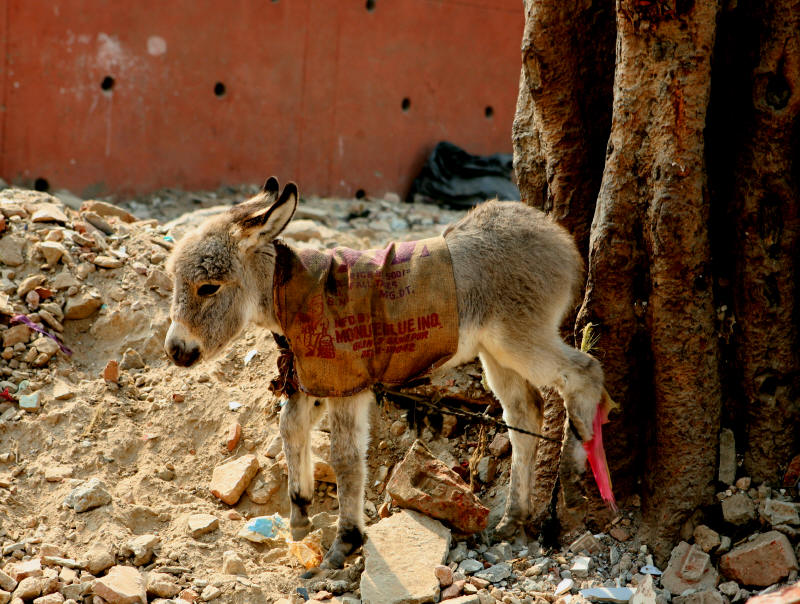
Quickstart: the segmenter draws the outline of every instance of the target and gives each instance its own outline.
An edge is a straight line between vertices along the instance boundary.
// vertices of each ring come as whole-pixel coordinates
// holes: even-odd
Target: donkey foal
[[[569,233],[540,212],[520,203],[490,201],[480,205],[442,234],[452,261],[458,316],[457,348],[443,367],[452,367],[480,356],[489,385],[501,403],[506,423],[538,433],[543,415],[535,387],[554,386],[565,401],[568,416],[582,442],[592,439],[595,411],[603,393],[603,374],[598,360],[563,343],[558,328],[579,290],[583,262]],[[177,365],[188,366],[217,354],[250,322],[282,334],[274,297],[284,292],[275,277],[277,253],[298,255],[292,247],[275,241],[294,215],[298,200],[297,187],[291,182],[280,192],[278,181],[270,177],[259,194],[222,215],[210,218],[180,241],[170,257],[169,267],[174,277],[171,323],[164,345],[169,356]],[[281,412],[280,427],[288,467],[292,535],[299,540],[311,529],[307,511],[314,488],[309,433],[327,407],[331,428],[331,463],[337,476],[340,513],[336,539],[323,560],[323,567],[341,568],[346,557],[362,544],[364,527],[363,500],[369,410],[375,399],[369,387],[351,396],[320,398],[299,392],[292,396]],[[530,517],[534,462],[538,443],[534,437],[511,431],[512,461],[510,490],[504,515],[494,532],[501,538],[512,537]]]

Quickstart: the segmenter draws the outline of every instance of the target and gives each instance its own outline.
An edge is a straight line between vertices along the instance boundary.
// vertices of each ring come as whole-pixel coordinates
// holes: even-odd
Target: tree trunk
[[[600,337],[595,353],[604,365],[607,388],[621,408],[606,428],[607,451],[618,496],[641,496],[644,538],[663,561],[691,513],[714,502],[720,422],[735,430],[746,476],[775,483],[798,446],[800,375],[795,284],[799,267],[794,255],[800,228],[798,197],[800,134],[800,0],[778,0],[763,8],[760,3],[730,0],[724,9],[714,0],[617,0],[615,9],[606,3],[527,0],[522,73],[513,137],[518,178],[524,200],[550,212],[571,230],[588,259],[587,289],[574,329],[592,323]],[[597,519],[597,497],[591,497],[582,511],[584,519]],[[613,91],[609,87],[612,57],[615,61]],[[616,32],[616,47],[612,49],[608,32]]]

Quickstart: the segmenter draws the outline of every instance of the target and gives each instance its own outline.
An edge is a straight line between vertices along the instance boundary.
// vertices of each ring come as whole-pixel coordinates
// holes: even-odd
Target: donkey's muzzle
[[[192,346],[186,347],[183,343],[173,342],[168,347],[167,353],[173,362],[177,365],[183,367],[189,367],[195,363],[200,357],[200,349],[196,346]]]

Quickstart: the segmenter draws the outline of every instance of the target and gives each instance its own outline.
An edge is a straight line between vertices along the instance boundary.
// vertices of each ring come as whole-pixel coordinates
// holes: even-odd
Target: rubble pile
[[[694,514],[669,562],[659,569],[637,535],[638,505],[633,499],[602,533],[576,535],[568,547],[552,549],[521,534],[514,542],[492,543],[491,528],[502,514],[509,477],[510,447],[508,432],[489,426],[481,443],[477,428],[456,417],[429,415],[385,401],[373,410],[366,506],[368,541],[344,569],[302,578],[335,537],[338,505],[326,420],[311,433],[316,488],[309,536],[297,544],[288,537],[286,470],[278,428],[279,403],[266,388],[275,374],[276,350],[269,334],[250,330],[217,359],[187,370],[168,365],[163,353],[171,283],[163,265],[171,248],[187,229],[239,199],[242,195],[164,193],[120,207],[105,202],[17,189],[0,190],[0,473],[0,604],[226,603],[312,602],[382,604],[409,602],[580,604],[585,601],[678,604],[740,603],[766,589],[777,604],[776,589],[796,581],[800,522],[794,486],[778,490],[738,477],[732,435],[724,435],[718,506]],[[304,200],[285,237],[300,246],[380,247],[390,240],[431,237],[463,213],[388,200]],[[481,410],[492,401],[481,384],[481,370],[474,365],[441,379],[432,387]]]

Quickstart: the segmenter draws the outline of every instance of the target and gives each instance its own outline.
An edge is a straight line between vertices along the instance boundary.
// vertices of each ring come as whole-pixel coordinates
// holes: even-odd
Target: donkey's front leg
[[[290,523],[293,540],[300,540],[312,529],[308,514],[308,508],[312,501],[314,489],[314,480],[310,440],[310,431],[319,420],[323,408],[319,400],[299,392],[290,398],[281,411],[280,420],[280,433],[282,438],[288,473],[288,487],[291,506],[290,511]]]
[[[362,545],[364,529],[364,489],[366,468],[365,459],[369,435],[369,414],[375,396],[370,390],[351,397],[328,400],[331,432],[331,464],[336,474],[339,505],[339,518],[336,537],[322,564],[322,568],[342,568],[346,557]]]

